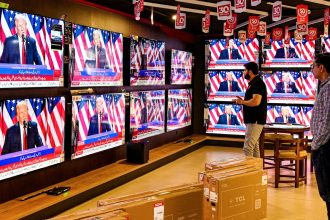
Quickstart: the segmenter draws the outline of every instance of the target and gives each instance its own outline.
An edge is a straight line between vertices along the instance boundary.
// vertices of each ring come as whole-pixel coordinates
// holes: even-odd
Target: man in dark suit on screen
[[[42,65],[40,57],[37,50],[36,43],[35,39],[32,38],[26,34],[27,26],[26,15],[20,14],[15,15],[15,26],[16,34],[5,39],[3,52],[1,56],[0,63],[27,64],[31,64]]]
[[[91,117],[88,132],[88,136],[96,134],[98,134],[106,132],[111,131],[111,129],[110,125],[108,121],[108,114],[103,111],[103,109],[104,101],[102,97],[98,97],[96,100],[96,107],[94,116]]]
[[[101,45],[101,34],[99,30],[95,30],[93,33],[93,46],[87,49],[86,54],[86,58],[87,56],[85,63],[86,68],[99,68],[104,69],[109,68],[108,61],[107,62],[105,47],[104,49]]]
[[[26,101],[20,101],[16,106],[16,110],[18,122],[9,128],[6,133],[4,146],[1,154],[3,155],[33,148],[43,146],[42,140],[38,133],[37,122],[28,121],[28,107]]]
[[[241,92],[241,90],[239,86],[238,87],[238,82],[233,79],[233,72],[226,72],[226,80],[220,83],[220,86],[218,91],[222,91],[235,92]]]
[[[283,44],[283,47],[280,48],[276,51],[275,58],[299,58],[297,54],[296,53],[294,48],[291,48],[289,44]]]
[[[236,115],[232,114],[232,107],[231,105],[227,105],[226,107],[225,105],[225,114],[220,115],[219,119],[217,123],[217,124],[232,125],[240,125],[240,124],[238,120]]]
[[[275,118],[275,122],[278,123],[287,123],[292,124],[296,123],[296,122],[295,118],[290,116],[290,112],[289,107],[282,107],[281,112],[281,116]]]
[[[221,50],[219,59],[221,60],[224,59],[233,60],[238,59],[242,59],[242,58],[239,53],[238,49],[234,48],[233,44],[234,44],[233,40],[229,40],[229,44],[225,49]]]
[[[281,82],[276,83],[276,87],[274,91],[274,93],[299,93],[299,92],[294,81],[293,83],[290,78],[290,73],[288,72],[283,72],[282,74],[282,78]]]

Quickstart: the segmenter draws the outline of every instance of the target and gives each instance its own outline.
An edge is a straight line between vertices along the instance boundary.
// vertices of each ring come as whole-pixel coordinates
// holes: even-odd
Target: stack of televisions
[[[19,87],[29,89],[44,87],[65,88],[69,95],[50,97],[45,97],[37,91],[35,97],[26,98],[22,92],[22,97],[13,99],[8,95],[5,100],[1,100],[0,119],[0,180],[63,162],[68,154],[74,159],[82,157],[122,145],[129,141],[137,141],[169,131],[191,125],[192,101],[192,53],[173,49],[171,51],[171,69],[170,84],[177,84],[176,89],[164,89],[172,87],[165,86],[165,42],[134,36],[130,36],[130,51],[125,51],[123,35],[119,33],[76,24],[72,24],[56,19],[13,11],[1,8],[1,37],[0,52],[1,56],[0,73],[0,86],[12,91]],[[27,30],[25,34],[26,52],[27,64],[16,64],[12,56],[20,57],[19,52],[9,57],[9,38],[17,38],[15,28],[14,19],[17,14],[22,14],[27,23]],[[128,93],[123,92],[100,94],[86,92],[80,93],[75,91],[96,91],[88,88],[97,88],[106,87],[119,88],[112,91],[123,91],[124,81],[124,75],[123,60],[123,53],[130,53],[130,83],[126,86],[140,86]],[[130,109],[130,118],[125,117],[125,108],[128,104]],[[69,148],[64,146],[64,138],[72,140]],[[28,56],[38,57],[39,61],[30,62]],[[152,90],[148,89],[151,84],[162,90]],[[125,129],[129,128],[130,138],[125,137]],[[66,121],[71,121],[71,128],[65,128]],[[19,134],[22,129],[27,130],[26,136]],[[68,58],[64,59],[66,43]],[[65,119],[67,115],[72,116],[72,120]],[[142,87],[147,87],[145,92]],[[27,105],[27,114],[25,110]]]
[[[284,54],[283,50],[284,46],[283,41],[271,41],[270,45],[265,45],[263,41],[259,41],[256,39],[250,39],[243,43],[236,39],[217,39],[207,40],[205,45],[206,57],[206,91],[205,89],[207,102],[205,107],[204,122],[206,129],[206,133],[213,134],[224,134],[243,135],[245,131],[244,119],[241,105],[236,105],[231,101],[238,96],[243,98],[245,92],[248,87],[248,81],[243,78],[244,63],[252,61],[257,62],[261,67],[260,73],[266,85],[268,98],[267,117],[267,123],[271,124],[276,123],[287,125],[288,124],[295,126],[304,125],[309,126],[318,83],[310,70],[310,66],[313,62],[315,50],[315,41],[310,41],[303,39],[302,42],[297,42],[291,37],[288,52],[290,54],[289,58],[283,58]],[[325,50],[330,52],[330,38],[324,39]],[[232,57],[228,58],[228,48],[231,48]],[[311,138],[310,133],[306,134]]]

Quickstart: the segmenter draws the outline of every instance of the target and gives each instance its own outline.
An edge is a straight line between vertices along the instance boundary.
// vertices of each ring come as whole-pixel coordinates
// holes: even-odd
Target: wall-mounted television
[[[317,84],[317,82],[312,73],[308,71],[276,71],[272,73],[266,73],[263,75],[266,86],[269,99],[268,98],[269,103],[281,103],[304,104],[313,104],[314,102]]]
[[[192,80],[192,53],[184,51],[172,49],[171,56],[171,84],[191,84]]]
[[[192,100],[192,90],[190,89],[174,89],[168,91],[168,101],[167,122],[167,131],[169,131],[181,128],[187,126],[191,125]]]
[[[244,97],[244,93],[248,86],[248,82],[244,78],[243,71],[237,70],[231,71],[209,71],[206,80],[207,84],[206,89],[207,87],[207,101],[230,101],[234,99],[238,96]]]
[[[65,101],[64,97],[51,97],[47,98],[39,98],[21,99],[5,100],[1,102],[0,119],[0,180],[8,178],[59,163],[64,161],[64,134],[65,112]]]
[[[309,67],[312,62],[314,58],[315,48],[315,41],[310,41],[302,38],[302,42],[298,42],[293,38],[291,38],[289,43],[284,43],[284,40],[279,41],[275,41],[271,40],[269,46],[264,48],[263,52],[265,59],[265,63],[261,66],[266,68],[277,67],[289,67],[296,68],[297,66],[302,67]]]
[[[157,90],[153,91],[147,91],[133,92],[131,93],[130,110],[130,130],[132,138],[131,137],[132,141],[136,141],[152,136],[164,133],[165,104],[165,90]]]
[[[91,95],[73,96],[72,111],[72,159],[78,158],[105,150],[124,144],[125,130],[125,98],[123,93],[114,93],[113,94]]]
[[[0,9],[1,14],[0,23],[1,21],[0,35],[0,88],[53,87],[59,87],[63,86],[63,60],[62,56],[63,52],[63,21],[56,19],[4,9]]]
[[[72,87],[102,86],[123,86],[123,37],[121,33],[118,33],[75,24],[73,27],[73,46],[71,49],[71,57],[74,61],[70,71],[71,75],[70,78]]]
[[[137,36],[131,35],[130,38],[131,42],[130,49],[130,85],[165,85],[165,42],[157,40],[152,40],[144,38]]]
[[[206,133],[215,134],[225,134],[240,135],[244,135],[245,131],[245,127],[243,119],[243,109],[241,105],[221,104],[208,104],[207,115],[208,113],[208,121],[206,131]]]
[[[214,39],[206,41],[206,53],[205,53],[208,57],[207,65],[207,69],[211,70],[228,69],[244,69],[243,65],[250,61],[258,62],[258,56],[257,56],[259,49],[259,43],[257,38],[252,39],[248,39],[245,43],[241,43],[238,39]]]

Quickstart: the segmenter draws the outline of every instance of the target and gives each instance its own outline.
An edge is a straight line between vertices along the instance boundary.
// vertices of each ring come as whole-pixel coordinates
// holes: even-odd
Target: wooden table
[[[273,133],[275,134],[282,133],[294,135],[298,135],[300,139],[301,138],[304,138],[304,133],[307,131],[309,131],[310,127],[303,125],[283,124],[265,124],[263,130],[260,136],[259,143],[260,157],[263,158],[264,158],[264,139],[265,133]],[[300,171],[301,171],[305,170],[303,168],[304,164],[302,162]]]

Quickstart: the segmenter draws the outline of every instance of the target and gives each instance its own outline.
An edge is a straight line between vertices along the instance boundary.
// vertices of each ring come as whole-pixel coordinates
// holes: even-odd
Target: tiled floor
[[[212,161],[233,156],[242,154],[242,150],[238,148],[233,148],[213,146],[205,146],[177,160],[140,177],[91,200],[61,214],[68,214],[74,212],[91,208],[96,206],[96,201],[110,197],[114,197],[150,190],[158,189],[174,185],[177,185],[189,182],[197,181],[197,172],[203,170],[205,161]],[[294,184],[280,184],[279,189],[274,188],[273,170],[269,170],[268,183],[268,211],[266,219],[273,220],[281,219],[296,220],[327,220],[325,203],[320,199],[318,192],[314,173],[310,173],[308,168],[308,181],[307,185],[301,184],[299,188],[294,188]]]

